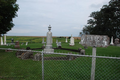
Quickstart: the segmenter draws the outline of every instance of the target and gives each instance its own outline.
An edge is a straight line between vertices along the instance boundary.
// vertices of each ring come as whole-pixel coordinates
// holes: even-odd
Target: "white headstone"
[[[42,40],[42,43],[46,43],[44,41],[44,37]]]
[[[73,39],[72,34],[70,40],[70,45],[73,46],[74,46],[74,37]]]
[[[3,45],[3,40],[1,35],[1,45]]]
[[[26,45],[28,45],[28,42],[26,42]]]
[[[111,41],[110,45],[114,45],[113,40],[113,36],[111,37]]]
[[[6,35],[4,33],[4,45],[6,45]]]
[[[67,44],[68,40],[67,42],[67,38],[66,36],[66,41],[65,41]]]

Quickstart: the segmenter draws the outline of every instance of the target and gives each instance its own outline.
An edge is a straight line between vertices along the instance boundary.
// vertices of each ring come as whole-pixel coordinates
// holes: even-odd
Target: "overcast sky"
[[[19,8],[20,8],[17,13],[18,15],[18,17],[14,18],[13,22],[15,25],[12,29],[12,30],[7,33],[7,35],[12,36],[46,36],[46,34],[48,30],[48,26],[51,25],[52,29],[51,29],[53,36],[71,36],[71,34],[74,36],[78,36],[79,34],[79,32],[81,32],[85,24],[86,26],[87,22],[88,18],[89,20],[89,15],[94,11],[99,11],[101,7],[109,2],[111,0],[17,0],[17,4],[19,4]]]

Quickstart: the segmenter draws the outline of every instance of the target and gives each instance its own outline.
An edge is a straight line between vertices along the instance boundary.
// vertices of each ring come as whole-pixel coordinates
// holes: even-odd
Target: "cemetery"
[[[108,36],[92,35],[82,35],[81,40],[79,39],[74,39],[74,38],[71,34],[71,38],[70,39],[66,37],[52,37],[51,27],[49,25],[48,30],[46,37],[35,37],[27,36],[29,37],[19,36],[7,36],[7,38],[5,34],[4,42],[2,42],[3,40],[1,39],[1,43],[0,48],[3,48],[18,49],[22,51],[7,50],[9,51],[4,50],[0,50],[1,51],[0,56],[0,67],[1,65],[0,72],[1,70],[0,74],[3,76],[19,76],[19,79],[31,79],[29,80],[35,79],[39,80],[42,76],[42,69],[41,71],[42,66],[41,65],[42,57],[41,53],[31,52],[32,50],[37,51],[43,51],[47,54],[44,54],[44,59],[45,65],[44,63],[45,68],[44,73],[45,71],[45,78],[46,80],[53,79],[61,80],[62,79],[70,79],[74,80],[81,79],[86,80],[90,79],[91,62],[92,58],[88,57],[76,56],[74,56],[74,54],[86,56],[84,55],[92,55],[92,50],[93,46],[96,47],[96,55],[103,56],[109,56],[116,57],[120,57],[120,47],[116,45],[119,45],[119,41],[117,38],[115,41],[115,45],[112,44],[114,44],[113,42],[109,42],[109,40]],[[113,76],[110,80],[114,79],[119,79],[120,77],[114,78],[117,76],[115,75],[120,75],[120,73],[118,73],[120,69],[120,60],[112,60],[114,61],[108,60],[102,60],[97,58],[96,69],[97,70],[100,68],[100,69],[104,69],[96,72],[96,80],[97,80],[102,77],[102,78],[109,79],[109,76]],[[67,54],[65,53],[69,54],[67,55],[49,54],[49,52],[52,53],[62,53]],[[109,75],[106,75],[105,72],[106,72],[109,71]],[[110,71],[107,69],[108,67],[109,66],[111,70]],[[23,51],[25,50],[30,50],[28,51]],[[7,45],[7,44],[11,44],[12,45]],[[49,73],[50,75],[46,74]],[[102,76],[97,76],[99,75],[101,75]],[[73,54],[73,56],[70,55]],[[101,68],[102,65],[103,68]],[[116,72],[115,73],[115,74],[112,73]],[[86,46],[87,48],[84,47]],[[113,65],[115,66],[110,66]],[[25,72],[27,71],[28,73]]]

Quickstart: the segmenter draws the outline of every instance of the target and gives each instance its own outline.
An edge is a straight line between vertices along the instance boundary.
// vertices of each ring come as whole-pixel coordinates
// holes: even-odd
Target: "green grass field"
[[[30,59],[26,60],[22,60],[16,57],[15,55],[15,51],[11,52],[5,52],[4,50],[0,50],[0,80],[41,80],[42,78],[42,72],[41,61],[34,61]],[[48,60],[44,61],[44,67],[45,80],[90,80],[91,70],[91,59],[93,58],[84,57],[80,57],[76,59],[71,61],[65,60]],[[101,59],[97,58],[96,61],[96,75],[95,79],[98,80],[119,80],[120,78],[120,60],[106,59]],[[7,36],[7,43],[9,43],[11,42],[11,38],[14,38],[14,41],[18,41],[21,43],[19,44],[24,43],[23,45],[20,45],[20,48],[24,48],[28,47],[33,48],[38,48],[42,47],[43,44],[40,42],[42,42],[42,38],[38,37],[25,37]],[[112,46],[108,46],[107,48],[103,48],[101,47],[97,48],[97,55],[102,56],[115,56],[120,57],[120,47]],[[77,43],[81,40],[75,40],[75,46],[69,46],[69,43],[65,43],[65,38],[61,38],[57,37],[55,38],[53,38],[53,47],[56,47],[56,39],[58,39],[58,41],[62,42],[62,47],[65,48],[74,49],[83,48],[83,46]],[[86,53],[86,55],[91,55],[92,53],[92,47],[88,47],[88,49],[85,49]],[[62,52],[67,53],[71,51],[63,50],[55,50],[55,52]],[[0,48],[14,48],[14,46],[0,46]],[[43,56],[57,56],[55,55],[46,55],[46,54]],[[25,43],[28,42],[28,44],[26,47]],[[44,39],[45,41],[47,40],[45,39]],[[73,53],[76,54],[78,53]],[[59,56],[61,55],[56,55]]]

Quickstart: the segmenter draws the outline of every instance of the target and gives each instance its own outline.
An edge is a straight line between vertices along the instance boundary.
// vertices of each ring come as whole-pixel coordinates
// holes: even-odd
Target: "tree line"
[[[112,37],[116,38],[120,38],[120,0],[110,0],[108,5],[103,5],[101,9],[99,10],[101,11],[95,11],[91,13],[89,17],[90,17],[92,18],[87,21],[87,25],[84,26],[83,30],[82,30],[84,34],[89,34],[104,35],[108,35],[110,37],[114,36]]]

